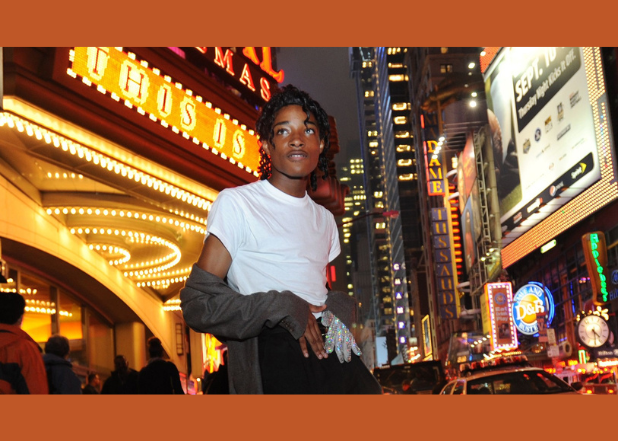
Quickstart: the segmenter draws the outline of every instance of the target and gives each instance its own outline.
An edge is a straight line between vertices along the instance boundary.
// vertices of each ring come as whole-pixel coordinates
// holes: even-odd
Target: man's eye
[[[315,132],[315,130],[311,128],[307,128],[306,131],[307,134],[314,134]]]
[[[286,133],[286,130],[284,129],[278,129],[276,133],[276,134],[281,135]]]

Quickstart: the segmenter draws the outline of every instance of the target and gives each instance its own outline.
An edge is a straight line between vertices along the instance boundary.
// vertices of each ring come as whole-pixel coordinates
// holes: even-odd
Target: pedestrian
[[[43,359],[47,375],[49,390],[49,394],[81,394],[81,382],[73,370],[72,364],[68,359],[70,348],[68,337],[57,334],[50,336],[45,345],[45,352]]]
[[[48,387],[46,374],[40,347],[26,332],[21,329],[25,307],[25,300],[20,294],[13,292],[0,292],[0,394],[48,394]]]
[[[138,372],[134,369],[130,368],[127,360],[124,355],[117,355],[114,359],[115,370],[111,374],[109,378],[107,378],[102,387],[101,394],[137,394],[138,380]]]
[[[206,237],[201,254],[181,292],[181,306],[186,323],[195,330],[213,334],[228,345],[228,372],[230,393],[381,393],[381,388],[359,357],[360,351],[349,330],[354,318],[355,302],[348,294],[327,289],[326,266],[341,252],[337,227],[332,213],[314,202],[306,193],[309,186],[316,191],[318,175],[328,176],[329,121],[326,112],[308,94],[288,85],[266,103],[256,124],[261,143],[260,181],[221,191],[209,212]]]
[[[154,337],[148,338],[148,350],[150,357],[146,366],[140,370],[138,378],[138,394],[184,394],[180,380],[179,372],[176,366],[170,361],[163,360],[163,348],[160,339]]]
[[[85,386],[84,386],[82,390],[82,394],[99,394],[100,383],[101,384],[99,375],[95,373],[90,373],[87,378],[87,382]]]

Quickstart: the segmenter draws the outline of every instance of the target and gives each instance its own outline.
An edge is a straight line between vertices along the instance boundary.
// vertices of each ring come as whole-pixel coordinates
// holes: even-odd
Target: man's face
[[[100,385],[100,378],[97,374],[92,381],[92,386],[96,388],[98,388]]]
[[[264,139],[262,148],[271,157],[272,173],[272,179],[297,179],[306,177],[316,168],[319,156],[324,146],[324,142],[320,140],[319,129],[315,118],[312,114],[308,120],[306,114],[300,105],[289,105],[279,110],[273,124],[273,134],[272,144]]]

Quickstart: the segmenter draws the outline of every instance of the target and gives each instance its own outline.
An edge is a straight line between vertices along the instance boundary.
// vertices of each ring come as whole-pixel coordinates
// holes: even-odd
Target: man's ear
[[[320,154],[323,151],[325,142],[324,140],[321,140],[320,145]]]
[[[261,146],[265,153],[270,156],[270,146],[267,141],[262,141],[262,142]]]

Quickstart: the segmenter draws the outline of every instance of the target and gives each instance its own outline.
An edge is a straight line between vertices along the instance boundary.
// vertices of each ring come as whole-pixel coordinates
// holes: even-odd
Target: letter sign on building
[[[592,288],[592,300],[595,305],[603,306],[609,302],[609,295],[607,287],[607,277],[606,273],[607,263],[607,251],[604,232],[599,231],[591,233],[585,234],[582,239],[583,250]]]

